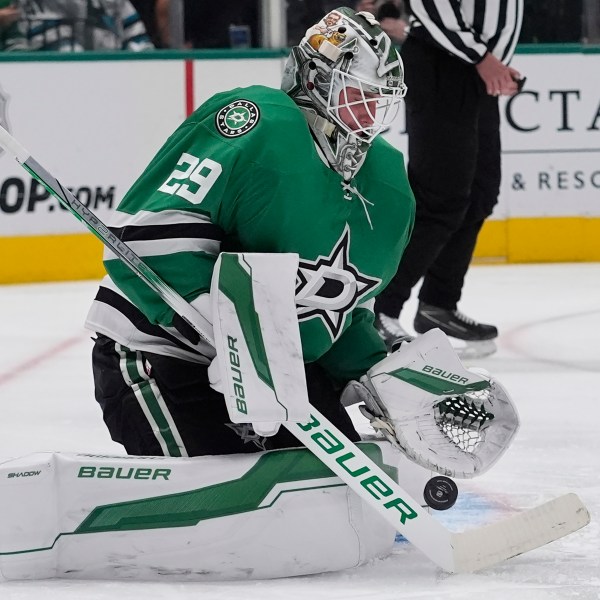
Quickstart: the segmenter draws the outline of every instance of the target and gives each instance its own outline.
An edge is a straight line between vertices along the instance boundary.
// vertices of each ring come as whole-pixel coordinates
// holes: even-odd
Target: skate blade
[[[477,359],[484,358],[493,354],[497,351],[496,343],[492,340],[476,341],[471,341],[459,340],[455,338],[449,338],[460,359]]]

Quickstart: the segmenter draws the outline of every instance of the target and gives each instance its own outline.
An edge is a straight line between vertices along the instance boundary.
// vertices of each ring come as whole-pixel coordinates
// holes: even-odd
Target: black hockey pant
[[[267,438],[257,436],[249,425],[233,424],[229,420],[223,396],[209,386],[207,367],[179,359],[127,349],[106,336],[98,335],[92,355],[96,399],[102,408],[104,420],[114,441],[123,445],[128,454],[158,456],[195,456],[254,452],[264,450],[301,446],[300,442],[282,427],[277,435]],[[339,399],[340,394],[323,369],[316,364],[306,365],[306,375],[310,401],[354,442],[360,439]]]

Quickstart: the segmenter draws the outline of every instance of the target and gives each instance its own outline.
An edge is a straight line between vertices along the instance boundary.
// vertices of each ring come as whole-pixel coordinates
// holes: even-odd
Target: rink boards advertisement
[[[109,223],[113,209],[172,131],[201,103],[218,91],[255,84],[278,87],[286,52],[258,50],[241,53],[186,53],[65,55],[45,54],[0,57],[0,121],[29,153],[102,220]],[[562,53],[518,53],[512,64],[528,78],[521,94],[501,101],[503,153],[503,177],[500,202],[481,234],[476,255],[480,258],[514,261],[600,260],[600,193],[600,51]],[[0,250],[7,259],[0,262],[0,282],[12,282],[94,278],[102,276],[101,244],[6,152],[0,152]],[[385,137],[405,153],[407,143],[402,112]]]
[[[600,131],[600,53],[517,54],[511,64],[527,78],[522,92],[513,98],[500,98],[502,151],[502,180],[499,201],[491,219],[485,224],[479,239],[476,255],[481,258],[502,257],[510,262],[584,260],[600,260]],[[408,146],[402,123],[386,135],[393,144],[404,150]]]

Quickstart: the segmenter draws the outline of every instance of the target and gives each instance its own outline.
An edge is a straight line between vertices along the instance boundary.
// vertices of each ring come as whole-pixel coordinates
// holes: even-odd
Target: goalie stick
[[[170,307],[189,325],[193,328],[203,340],[214,346],[211,323],[207,320],[176,292],[161,279],[130,247],[115,236],[103,222],[31,156],[23,146],[0,125],[0,145],[10,152],[29,174],[35,179],[67,209],[86,225],[89,230],[106,246],[116,255],[139,277]],[[186,337],[190,334],[185,332]]]
[[[354,491],[432,561],[448,573],[469,572],[481,569],[539,547],[575,531],[589,523],[590,517],[585,506],[575,494],[567,494],[493,524],[461,532],[451,532],[424,509],[317,410],[311,407],[310,420],[306,423],[285,422],[284,426]],[[0,144],[13,155],[22,166],[72,213],[79,219],[135,273],[208,342],[213,343],[211,324],[143,262],[127,245],[115,237],[103,223],[68,190],[39,164],[6,130],[0,127]]]

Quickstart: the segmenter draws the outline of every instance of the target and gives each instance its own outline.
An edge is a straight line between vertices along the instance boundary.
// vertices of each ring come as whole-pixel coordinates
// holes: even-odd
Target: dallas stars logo
[[[296,290],[296,302],[299,321],[315,318],[320,318],[328,330],[333,342],[339,337],[346,317],[371,290],[381,283],[381,279],[368,277],[360,273],[349,260],[350,232],[347,224],[342,235],[328,257],[319,256],[316,261],[301,259],[299,263]]]
[[[220,109],[216,115],[215,120],[215,124],[218,131],[224,136],[230,138],[241,136],[248,132],[257,125],[260,118],[260,112],[258,106],[252,102],[245,100],[238,100]]]

